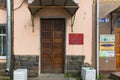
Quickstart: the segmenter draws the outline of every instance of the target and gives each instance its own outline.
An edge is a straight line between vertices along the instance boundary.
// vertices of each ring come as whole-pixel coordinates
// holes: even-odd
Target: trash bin
[[[14,71],[14,77],[13,75],[14,80],[27,80],[27,69],[18,69]]]
[[[96,80],[96,70],[91,67],[82,67],[81,74],[83,80]]]

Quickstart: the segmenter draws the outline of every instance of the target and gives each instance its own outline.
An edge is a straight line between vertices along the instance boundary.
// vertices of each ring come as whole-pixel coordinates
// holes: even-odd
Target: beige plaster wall
[[[6,10],[0,9],[0,24],[6,24]]]
[[[66,10],[62,9],[57,9],[51,8],[47,9],[41,9],[36,15],[34,19],[35,26],[34,27],[34,32],[32,32],[32,29],[31,16],[26,3],[22,5],[22,7],[16,10],[15,9],[14,16],[14,49],[15,55],[39,55],[40,53],[40,18],[43,17],[50,17],[57,18],[64,17],[66,20],[66,54],[69,55],[85,55],[85,62],[91,63],[92,47],[92,15],[92,0],[81,0],[80,4],[79,2],[79,7],[80,7],[76,14],[75,22],[73,27],[74,32],[72,33],[83,33],[84,35],[84,45],[69,45],[68,41],[68,34],[71,33],[71,18],[69,14]],[[17,7],[18,6],[20,2],[17,0],[15,0],[15,7]]]
[[[40,55],[38,54],[40,49],[39,48],[39,38],[37,32],[39,31],[32,32],[32,27],[31,16],[29,11],[27,7],[27,5],[25,2],[20,8],[14,11],[14,51],[15,55]],[[20,5],[21,3],[17,0],[13,1],[15,2],[14,7],[17,8],[19,4]]]
[[[68,34],[71,33],[71,19],[70,16],[68,12],[66,12],[66,10],[63,9],[43,9],[39,11],[36,15],[34,19],[35,26],[34,26],[34,32],[31,31],[33,30],[33,27],[32,27],[31,16],[30,13],[27,7],[28,7],[26,3],[25,3],[19,8],[18,9],[14,10],[14,53],[15,55],[40,55],[40,19],[41,17],[51,17],[51,18],[54,17],[63,17],[66,18],[66,53],[67,55],[85,55],[85,62],[91,63],[95,61],[95,59],[93,61],[92,58],[94,58],[95,57],[95,23],[94,22],[92,22],[92,20],[95,21],[94,8],[93,8],[93,14],[92,14],[92,0],[80,0],[80,3],[78,4],[79,5],[79,8],[76,13],[75,21],[73,29],[74,29],[74,32],[73,33],[83,33],[84,34],[84,45],[69,45],[68,41]],[[110,5],[102,5],[102,7],[100,7],[100,17],[108,17],[109,12],[110,12],[119,6],[118,5],[115,6],[110,6]],[[109,59],[109,63],[105,63],[105,60],[104,59],[100,59],[101,63],[100,64],[106,64],[105,66],[100,66],[100,68],[101,70],[106,70],[106,69],[113,70],[115,69],[115,66],[109,67],[110,68],[106,67],[107,66],[107,64],[109,65],[114,63],[114,65],[116,64],[114,63],[115,62],[115,59],[114,58],[111,58]],[[110,33],[110,28],[109,25],[110,25],[109,23],[108,24],[100,24],[100,33],[108,33],[109,34]],[[0,24],[5,24],[6,23],[6,11],[5,10],[2,10],[0,9]],[[14,0],[14,9],[20,6],[19,6],[22,3],[21,0]],[[5,60],[0,60],[0,62],[5,62]]]
[[[43,17],[59,18],[62,17],[66,19],[66,53],[64,54],[69,55],[85,55],[85,62],[86,62],[91,64],[92,52],[92,0],[80,0],[80,3],[78,4],[80,8],[78,9],[76,13],[75,22],[73,28],[74,32],[72,33],[83,33],[84,35],[84,45],[69,45],[68,40],[69,42],[68,37],[69,33],[71,33],[71,17],[69,13],[64,9],[56,9],[52,8],[48,9],[47,8],[43,9],[40,10],[36,15],[34,19],[35,26],[34,27],[34,32],[32,31],[33,29],[32,25],[30,12],[27,7],[28,7],[27,3],[24,3],[20,8],[16,9],[18,7],[19,7],[22,2],[21,0],[14,0],[14,34],[14,54],[17,55],[40,55],[40,18]],[[6,15],[5,11],[1,10],[0,11],[0,22],[5,23],[6,23]]]
[[[92,58],[91,60],[92,56],[92,1],[94,0],[80,0],[79,7],[79,8],[76,14],[76,18],[74,28],[75,31],[73,32],[77,33],[75,32],[79,33],[83,33],[84,35],[84,45],[80,45],[76,46],[78,45],[72,46],[69,47],[71,47],[70,50],[73,51],[74,54],[79,55],[80,54],[81,55],[85,55],[85,62],[90,63],[91,65],[92,61]],[[74,49],[71,48],[73,47]]]
[[[34,21],[35,25],[34,28],[34,32],[32,32],[33,26],[32,28],[31,16],[26,3],[25,3],[18,9],[14,11],[14,54],[17,55],[40,55],[40,18],[43,17],[52,17],[56,18],[58,17],[62,17],[66,18],[66,39],[66,54],[69,55],[85,55],[85,62],[90,63],[92,63],[92,58],[93,58],[96,56],[93,54],[95,50],[95,46],[92,45],[95,45],[95,40],[93,40],[95,35],[94,34],[95,28],[92,24],[92,20],[94,20],[95,15],[92,16],[92,0],[80,0],[78,12],[77,10],[76,14],[75,21],[73,29],[75,31],[72,33],[83,33],[84,35],[84,45],[69,45],[68,41],[68,34],[71,33],[71,18],[69,14],[63,9],[43,9],[38,12],[35,17]],[[100,18],[107,17],[110,12],[115,9],[119,6],[118,4],[112,5],[107,4],[105,5],[100,4]],[[107,63],[105,63],[105,59],[100,58],[100,64],[107,64],[104,66],[100,66],[100,69],[103,70],[109,69],[110,71],[111,69],[114,70],[116,66],[108,67],[105,66],[113,63],[114,63],[115,66],[115,60],[114,58],[110,58],[110,61]],[[109,34],[110,32],[110,25],[109,23],[101,24],[100,22],[100,34]],[[6,23],[6,11],[4,10],[0,10],[0,23],[2,24]],[[22,3],[21,0],[14,0],[14,8],[17,8]],[[93,62],[95,61],[94,59]],[[3,63],[3,60],[2,61]]]

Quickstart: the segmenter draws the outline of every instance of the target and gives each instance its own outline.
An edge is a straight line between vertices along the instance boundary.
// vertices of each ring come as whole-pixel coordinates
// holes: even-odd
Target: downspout
[[[11,45],[11,21],[12,23],[11,16],[11,12],[12,14],[11,9],[11,0],[6,0],[7,10],[7,59],[6,70],[5,70],[7,75],[8,74],[10,73],[11,63],[11,52],[12,54]]]
[[[110,26],[111,30],[110,28],[110,34],[112,34],[113,29],[112,24],[113,26],[112,22],[113,16],[112,15],[112,11],[110,14],[111,19],[110,20]]]
[[[97,76],[96,76],[98,80],[99,74],[99,34],[100,36],[99,31],[99,0],[96,0],[96,70]]]

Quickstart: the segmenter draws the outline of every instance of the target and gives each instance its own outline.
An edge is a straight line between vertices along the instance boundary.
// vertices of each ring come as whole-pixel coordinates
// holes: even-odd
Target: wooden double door
[[[64,73],[64,62],[65,50],[65,46],[64,48],[65,44],[65,19],[41,19],[41,73]]]

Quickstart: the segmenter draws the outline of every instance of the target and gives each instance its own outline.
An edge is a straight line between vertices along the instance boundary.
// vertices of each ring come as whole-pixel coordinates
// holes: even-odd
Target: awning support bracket
[[[74,29],[73,28],[75,20],[76,14],[72,16],[74,17],[71,18],[71,32],[74,32]]]
[[[32,26],[32,32],[34,32],[34,18],[36,14],[40,9],[38,10],[33,14],[30,8],[28,7],[29,10],[31,14],[31,18]]]
[[[34,32],[34,15],[31,14],[31,18],[32,24],[32,32]]]

